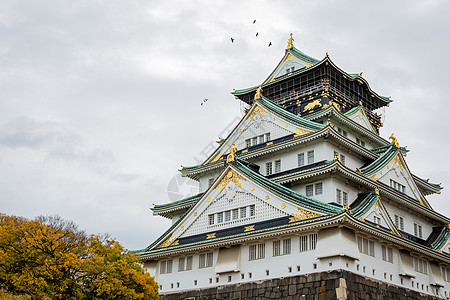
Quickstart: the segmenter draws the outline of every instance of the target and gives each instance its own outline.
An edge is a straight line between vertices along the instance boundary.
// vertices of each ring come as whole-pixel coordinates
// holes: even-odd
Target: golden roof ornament
[[[262,92],[263,91],[261,86],[259,86],[257,90],[256,91],[256,92],[254,96],[254,100],[260,99],[262,95],[261,91]]]
[[[293,41],[294,41],[292,33],[291,33],[287,43],[287,49],[291,49],[293,46]]]
[[[374,190],[375,194],[379,195],[379,189],[378,188],[374,188],[376,189]]]
[[[390,141],[391,139],[391,144],[393,144],[398,148],[400,148],[397,138],[395,138],[393,132],[389,138]]]
[[[227,157],[227,163],[234,161],[235,161],[235,157],[236,155],[237,149],[235,145],[233,145],[230,149],[230,153]]]

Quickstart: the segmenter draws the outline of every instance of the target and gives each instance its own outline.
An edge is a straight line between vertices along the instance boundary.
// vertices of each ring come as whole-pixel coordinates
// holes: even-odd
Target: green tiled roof
[[[433,240],[428,242],[433,245],[433,249],[438,250],[440,250],[445,244],[448,240],[450,236],[450,229],[447,225],[436,228],[433,228],[435,232],[435,230],[439,231],[436,238]]]
[[[189,201],[198,198],[199,200],[204,193],[199,193],[199,194],[186,198],[172,202],[159,205],[155,205],[154,208],[162,208],[173,205],[178,204],[180,203]]]
[[[382,168],[392,160],[400,151],[399,147],[398,149],[394,144],[389,144],[389,145],[373,149],[371,150],[381,155],[377,158],[377,159],[367,166],[364,167],[360,169],[362,173],[366,176],[376,172]]]
[[[347,116],[352,114],[356,112],[363,107],[360,106],[356,106],[352,108],[343,114]]]
[[[269,110],[275,112],[282,117],[300,126],[301,126],[313,129],[319,130],[325,127],[325,125],[321,124],[305,119],[294,114],[288,111],[281,106],[275,103],[269,99],[263,96],[261,96],[261,98],[257,100],[256,101]]]
[[[258,88],[260,86],[256,85],[258,86],[255,86],[248,88],[237,90],[235,90],[231,93],[235,94],[233,93],[241,93],[253,90]]]
[[[276,194],[285,199],[310,209],[334,214],[340,213],[342,210],[336,206],[332,205],[307,197],[296,192],[278,183],[274,182],[255,172],[246,166],[247,162],[240,159],[237,159],[233,165],[240,171],[253,180],[271,191]]]
[[[292,53],[294,55],[303,60],[312,64],[314,64],[319,62],[321,61],[317,59],[307,55],[302,52],[296,48],[294,47],[291,48],[287,50]]]
[[[367,193],[358,195],[358,199],[360,196],[361,198],[356,200],[356,205],[353,207],[351,207],[351,211],[354,217],[358,218],[359,217],[368,211],[374,204],[378,199],[380,197],[373,191]]]

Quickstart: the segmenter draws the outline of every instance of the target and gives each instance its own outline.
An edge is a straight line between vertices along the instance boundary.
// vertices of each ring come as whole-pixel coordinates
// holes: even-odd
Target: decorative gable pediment
[[[345,113],[346,116],[360,125],[374,133],[378,133],[376,131],[370,122],[364,110],[361,106],[357,107],[358,108],[353,109],[347,113]]]
[[[428,206],[427,202],[417,186],[415,180],[414,182],[413,177],[408,168],[401,152],[398,152],[394,157],[381,168],[370,176],[371,179],[377,180],[382,183],[389,186],[394,189],[406,195],[419,201],[423,206]]]
[[[285,199],[276,193],[256,182],[231,165],[229,165],[195,205],[158,240],[160,241],[151,247],[155,249],[186,244],[218,238],[274,226],[278,222],[282,225],[327,215],[327,213],[314,210]]]
[[[236,146],[237,150],[241,150],[253,146],[261,144],[271,145],[271,141],[288,135],[293,133],[296,135],[303,135],[312,132],[312,129],[295,123],[282,117],[256,101],[237,126],[233,130],[224,141],[203,164],[214,162],[220,159],[229,153],[231,147]]]

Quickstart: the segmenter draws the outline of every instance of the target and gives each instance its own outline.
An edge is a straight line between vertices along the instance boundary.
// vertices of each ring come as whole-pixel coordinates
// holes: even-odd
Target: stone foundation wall
[[[160,300],[175,300],[182,299],[186,300],[233,299],[253,299],[264,300],[268,299],[307,300],[324,300],[337,299],[342,300],[346,299],[351,300],[383,300],[387,299],[406,300],[417,299],[426,300],[433,300],[438,298],[423,294],[398,286],[392,285],[368,278],[347,271],[339,270],[334,271],[275,279],[230,285],[226,285],[212,288],[193,290],[175,293],[169,293],[161,295]]]

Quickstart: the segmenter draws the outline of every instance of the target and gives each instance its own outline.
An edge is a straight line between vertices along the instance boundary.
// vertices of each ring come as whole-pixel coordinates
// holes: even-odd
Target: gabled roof
[[[283,80],[286,78],[311,71],[322,66],[331,67],[342,75],[346,79],[350,81],[357,81],[365,86],[372,97],[373,97],[379,100],[379,107],[386,105],[393,101],[389,97],[381,96],[374,92],[370,87],[367,81],[362,77],[362,73],[356,74],[351,74],[343,71],[336,65],[334,63],[327,54],[322,60],[318,60],[303,53],[294,47],[286,50],[284,55],[276,67],[262,84],[252,87],[233,91],[232,93],[237,99],[240,96],[256,90],[260,86],[263,88]],[[279,77],[273,79],[273,74],[277,71],[281,64],[285,62],[291,56],[297,58],[304,62],[305,67]]]
[[[200,235],[183,237],[178,239],[179,235],[175,234],[176,230],[183,231],[183,228],[179,229],[180,224],[189,216],[194,215],[193,210],[197,210],[202,203],[212,203],[215,201],[211,197],[212,193],[220,193],[225,186],[234,180],[249,181],[252,185],[261,187],[263,189],[290,203],[300,211],[306,211],[315,218],[321,216],[337,214],[341,212],[340,208],[305,196],[268,179],[253,170],[253,168],[249,163],[238,158],[234,162],[230,162],[227,167],[196,203],[187,210],[164,234],[148,247],[140,252],[146,252],[168,247],[185,245],[196,242],[203,242],[207,239],[212,241],[216,238],[224,238],[236,231],[243,234],[245,232],[245,225],[238,228],[228,228],[227,230],[218,232],[217,230],[212,233],[204,233]],[[273,226],[278,226],[296,222],[295,215],[291,217],[287,216],[278,220],[271,220],[269,222],[254,224],[252,225],[258,225],[261,230],[265,230]],[[208,234],[214,234],[213,237],[208,237]],[[215,190],[221,185],[220,191]]]
[[[353,120],[356,122],[353,118],[357,118],[359,117],[358,114],[362,116],[362,121],[365,126],[363,124],[362,126],[366,128],[376,134],[377,134],[377,132],[373,125],[371,124],[367,115],[363,107],[358,105],[345,112],[344,111],[344,115]]]
[[[152,210],[154,215],[160,215],[167,218],[172,218],[173,214],[187,209],[196,203],[201,197],[204,193],[199,193],[199,194],[192,196],[176,201],[168,203],[158,205],[154,205],[154,207],[150,209]]]
[[[324,128],[324,125],[303,118],[289,112],[279,105],[274,103],[265,97],[256,100],[246,114],[220,145],[201,165],[204,165],[218,160],[229,154],[228,150],[232,147],[233,141],[231,141],[232,137],[236,135],[239,129],[247,120],[251,120],[254,115],[258,114],[263,115],[267,112],[269,112],[285,121],[289,123],[294,130],[292,131],[295,135],[299,135],[318,130]],[[191,169],[199,166],[185,167],[183,165],[182,170]]]

